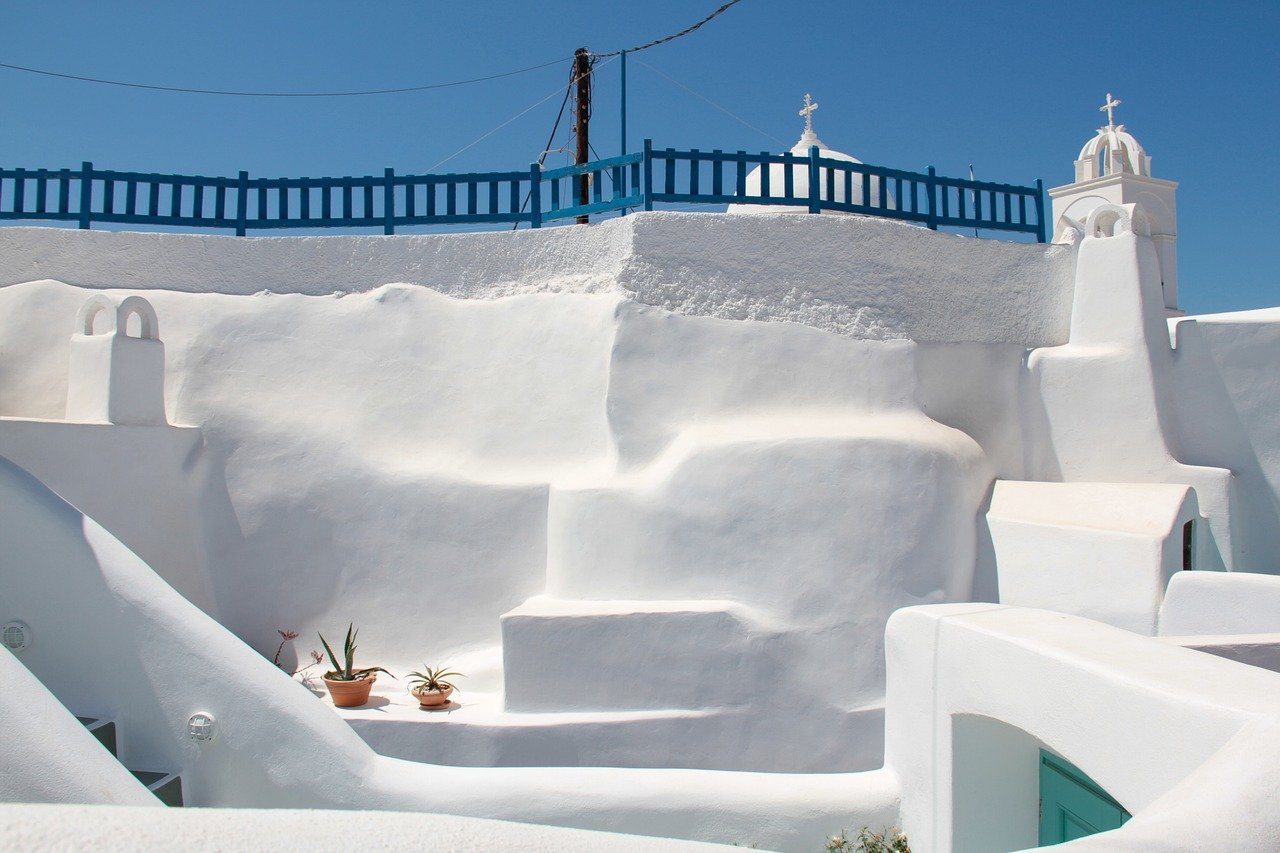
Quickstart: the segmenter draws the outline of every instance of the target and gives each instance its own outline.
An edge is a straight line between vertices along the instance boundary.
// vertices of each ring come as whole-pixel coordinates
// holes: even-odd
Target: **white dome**
[[[811,146],[817,145],[821,158],[861,164],[861,160],[845,153],[828,148],[809,127],[790,150],[792,155],[808,158]],[[807,213],[806,206],[746,204],[730,204],[728,213]],[[829,199],[827,191],[827,174],[832,170],[824,166],[820,170],[820,198],[841,203],[846,203],[845,172],[837,172],[834,181],[834,192]],[[793,194],[797,199],[807,199],[809,195],[808,163],[798,163],[791,166]],[[780,196],[784,193],[786,168],[782,163],[769,164],[769,196]],[[744,197],[760,196],[762,188],[761,166],[757,166],[744,179]],[[852,177],[852,204],[862,203],[862,175],[855,173]],[[870,205],[879,206],[880,178],[872,176],[870,180]],[[886,192],[886,208],[895,209],[895,203],[891,193]],[[830,213],[845,213],[841,211],[824,211]]]
[[[1114,174],[1121,172],[1150,177],[1150,158],[1135,137],[1122,124],[1103,127],[1098,130],[1097,135],[1084,145],[1079,154],[1078,161],[1091,161],[1097,164],[1093,175],[1100,176]]]

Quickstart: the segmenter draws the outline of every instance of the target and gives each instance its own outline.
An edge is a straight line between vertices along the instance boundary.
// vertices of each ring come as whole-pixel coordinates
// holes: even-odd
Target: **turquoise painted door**
[[[1040,757],[1040,810],[1039,845],[1046,846],[1061,843],[1119,827],[1132,816],[1076,767],[1063,759],[1041,750]]]

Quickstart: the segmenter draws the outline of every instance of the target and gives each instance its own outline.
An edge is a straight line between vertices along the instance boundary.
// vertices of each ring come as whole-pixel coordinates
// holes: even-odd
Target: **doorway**
[[[1131,816],[1125,809],[1079,769],[1058,756],[1040,750],[1040,804],[1039,845],[1045,847],[1121,827]]]

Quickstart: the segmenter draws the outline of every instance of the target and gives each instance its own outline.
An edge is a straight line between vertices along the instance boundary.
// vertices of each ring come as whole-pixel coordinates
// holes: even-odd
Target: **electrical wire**
[[[741,0],[730,0],[701,20],[680,31],[639,46],[625,49],[627,53],[636,52],[654,47],[674,40],[694,32],[739,2]],[[619,50],[614,52],[591,54],[596,57],[603,58],[620,55],[623,51]]]
[[[429,173],[445,163],[453,159],[499,130],[530,112],[547,101],[551,99],[562,91],[558,88],[528,107],[501,123],[447,157],[434,164],[425,171]],[[579,77],[573,77],[570,82],[570,87],[578,81]],[[613,60],[609,59],[600,65],[605,65]]]
[[[785,148],[790,148],[789,144],[783,140],[753,125],[741,117],[704,95],[698,92],[646,62],[637,58],[635,61],[712,106],[729,116],[750,129],[780,144]]]
[[[504,78],[555,65],[566,60],[558,59],[516,70],[480,77],[454,81],[405,87],[355,91],[321,92],[266,92],[222,90],[166,86],[128,82],[63,73],[0,62],[0,68],[70,80],[139,89],[178,93],[243,97],[292,98],[346,97],[397,94],[446,88]]]
[[[551,132],[541,154],[539,156],[537,161],[540,167],[544,164],[547,154],[550,150],[561,121],[576,79],[573,74],[571,65],[570,78],[565,90],[565,94]],[[520,208],[520,213],[523,213],[531,196],[531,190],[525,196]],[[515,222],[512,228],[514,232],[518,227],[520,222]]]

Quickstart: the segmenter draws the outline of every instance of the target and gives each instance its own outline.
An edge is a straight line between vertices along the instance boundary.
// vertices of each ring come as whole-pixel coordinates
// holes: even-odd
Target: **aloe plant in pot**
[[[324,674],[323,678],[336,707],[353,707],[366,704],[377,672],[383,672],[396,677],[381,667],[354,668],[355,643],[358,632],[351,623],[349,627],[344,644],[344,663],[340,664],[332,649],[323,636],[319,635],[322,644],[333,666],[333,670]]]
[[[412,672],[410,693],[419,701],[421,707],[438,709],[447,705],[455,686],[445,679],[452,677],[465,677],[460,672],[450,671],[444,666],[436,668],[425,667],[423,672]]]

